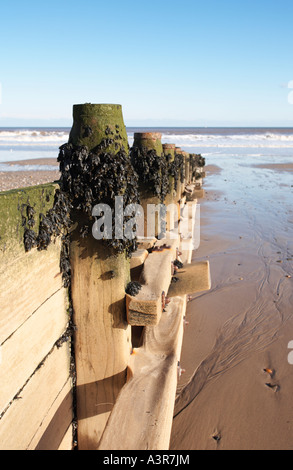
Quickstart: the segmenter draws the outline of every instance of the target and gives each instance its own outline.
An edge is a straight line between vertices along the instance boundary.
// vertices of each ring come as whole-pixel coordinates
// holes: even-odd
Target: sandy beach
[[[187,309],[187,319],[189,324],[185,326],[181,363],[186,372],[181,376],[178,386],[170,450],[293,450],[293,367],[288,360],[288,343],[293,340],[293,212],[291,204],[293,193],[290,177],[293,167],[291,163],[272,163],[243,166],[241,162],[227,169],[222,163],[209,165],[207,160],[205,187],[206,197],[200,201],[201,221],[201,243],[193,258],[197,261],[209,259],[213,286],[210,291],[192,296]],[[0,191],[58,180],[59,172],[56,160],[37,159],[12,163],[19,165],[56,165],[56,171],[12,171],[0,173]]]
[[[293,450],[293,367],[288,360],[288,344],[293,338],[293,318],[292,314],[293,292],[293,214],[290,203],[293,198],[293,193],[290,181],[284,177],[284,172],[292,172],[292,164],[268,164],[247,167],[247,179],[238,165],[231,169],[214,166],[207,167],[207,177],[205,181],[206,198],[201,201],[201,244],[194,256],[194,260],[210,259],[212,286],[211,291],[194,296],[188,305],[187,318],[189,325],[185,327],[182,355],[182,367],[187,371],[181,377],[178,388],[170,450]]]
[[[6,163],[7,167],[11,167],[11,171],[0,171],[0,191],[7,191],[13,189],[20,188],[42,184],[58,180],[60,176],[59,165],[56,159],[46,158],[38,158],[40,159],[27,160],[23,160]],[[26,170],[25,168],[31,165],[45,166],[49,165],[52,166],[56,166],[56,170]],[[13,169],[15,165],[19,166],[23,166],[24,170],[16,171]]]

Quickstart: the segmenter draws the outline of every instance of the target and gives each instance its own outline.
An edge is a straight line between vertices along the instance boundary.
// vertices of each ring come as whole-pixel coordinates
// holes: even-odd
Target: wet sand
[[[0,191],[5,191],[18,188],[22,188],[51,182],[56,181],[60,178],[59,165],[56,159],[51,158],[45,159],[22,160],[6,163],[7,167],[11,167],[11,171],[0,171]],[[25,170],[26,165],[36,165],[41,166],[45,165],[56,166],[56,170]],[[14,171],[13,168],[15,165],[24,167],[24,171]]]
[[[275,163],[273,164],[267,163],[263,164],[257,164],[252,166],[255,168],[260,168],[273,170],[282,171],[293,171],[293,163],[281,163],[279,164]]]
[[[293,213],[292,209],[293,191],[288,180],[283,180],[283,170],[291,171],[292,165],[264,165],[260,168],[249,167],[244,176],[240,163],[230,170],[207,167],[207,176],[205,180],[206,198],[201,201],[201,244],[194,256],[194,260],[210,259],[212,286],[211,291],[194,295],[187,308],[187,318],[189,325],[185,327],[181,365],[187,371],[181,377],[178,387],[170,450],[293,450],[293,367],[288,360],[288,343],[293,340]]]
[[[51,165],[55,166],[54,165],[58,168],[59,167],[59,163],[58,163],[56,158],[33,158],[35,159],[21,160],[14,161],[8,162],[6,162],[6,165],[13,167],[15,165],[23,165],[21,166],[28,165]]]

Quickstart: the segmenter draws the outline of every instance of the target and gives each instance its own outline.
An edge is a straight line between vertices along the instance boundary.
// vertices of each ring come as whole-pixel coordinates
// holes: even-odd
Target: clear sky
[[[0,126],[17,125],[72,125],[72,104],[85,102],[121,104],[126,125],[255,126],[293,126],[293,105],[288,98],[293,78],[293,0],[149,0],[145,2],[138,0],[14,0],[0,3],[0,80],[2,91],[0,110]]]

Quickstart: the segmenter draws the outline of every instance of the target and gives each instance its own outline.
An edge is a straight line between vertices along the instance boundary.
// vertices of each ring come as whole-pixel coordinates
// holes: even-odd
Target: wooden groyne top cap
[[[163,147],[161,141],[161,133],[155,132],[138,132],[134,133],[134,139],[133,146],[136,147],[140,148],[144,148],[148,150],[155,150],[157,154],[157,155],[162,156],[161,155],[163,151]]]
[[[163,149],[174,149],[176,148],[175,144],[168,143],[164,143],[163,145]]]
[[[113,152],[116,153],[120,150],[122,146],[127,150],[128,144],[127,134],[122,113],[122,106],[119,104],[96,104],[86,103],[73,105],[73,123],[69,137],[69,143],[79,146],[87,146],[90,151],[99,145],[103,139],[112,139],[116,145],[113,144]]]
[[[175,155],[175,144],[168,143],[164,143],[166,144],[163,144],[163,151],[165,156],[170,155],[172,156],[172,160],[174,159]]]
[[[150,140],[148,139],[155,140],[161,139],[161,133],[155,132],[137,132],[135,133],[134,134],[134,139],[145,139]]]

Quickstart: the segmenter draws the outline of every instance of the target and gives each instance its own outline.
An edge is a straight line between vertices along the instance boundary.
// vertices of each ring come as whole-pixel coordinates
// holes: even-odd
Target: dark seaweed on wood
[[[185,171],[184,158],[182,154],[177,154],[176,152],[174,160],[169,164],[169,175],[173,177],[174,179],[174,186],[175,192],[178,188],[178,183],[183,183],[184,181],[185,175]]]
[[[53,206],[45,215],[40,212],[39,221],[38,234],[32,228],[35,224],[34,215],[35,211],[31,206],[27,205],[27,219],[23,215],[22,217],[24,229],[24,243],[25,251],[29,251],[36,246],[39,251],[46,249],[51,242],[52,237],[56,237],[71,227],[70,213],[71,205],[66,194],[62,193],[58,188],[55,193]]]
[[[205,163],[205,158],[203,157],[199,154],[190,154],[190,170],[192,178],[198,179],[202,176],[201,175],[198,171],[197,173],[197,168],[201,168],[205,166],[206,162]]]
[[[128,283],[125,291],[126,293],[132,296],[136,296],[139,292],[142,287],[142,286],[139,282],[133,281]]]
[[[150,150],[134,146],[130,150],[131,163],[139,178],[139,183],[145,185],[153,196],[156,196],[163,203],[169,190],[168,167],[166,158],[162,155],[157,155],[156,151],[152,149]]]
[[[138,191],[138,177],[132,165],[128,154],[122,146],[115,155],[109,151],[110,146],[114,144],[114,140],[110,138],[106,138],[96,148],[89,152],[86,146],[78,147],[71,144],[65,144],[61,146],[58,158],[61,174],[60,185],[61,191],[67,195],[69,199],[73,209],[80,211],[88,216],[89,221],[93,223],[92,210],[95,205],[101,203],[109,205],[112,210],[112,239],[102,240],[106,245],[114,249],[115,252],[120,253],[124,251],[130,256],[133,251],[137,248],[136,239],[130,240],[124,237],[121,239],[115,239],[115,217],[119,215],[114,213],[115,201],[115,196],[123,196],[123,209],[130,204],[135,204],[139,202]],[[90,232],[85,225],[81,230],[81,234],[84,238]],[[123,220],[125,224],[130,217]]]

